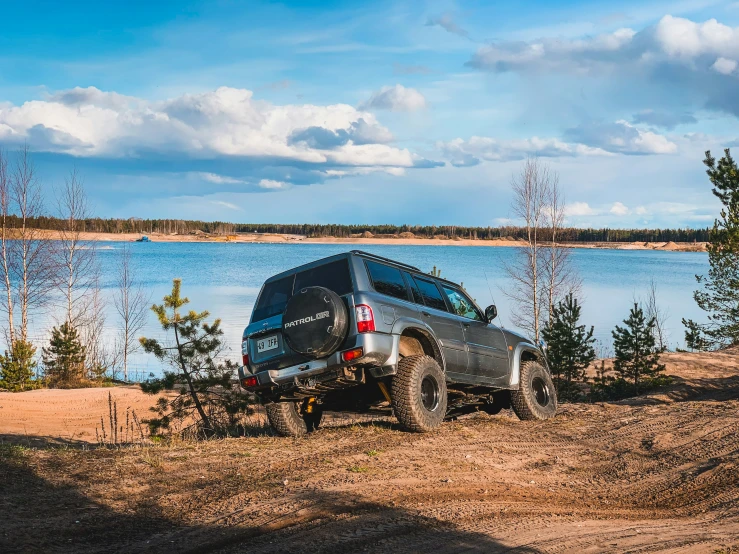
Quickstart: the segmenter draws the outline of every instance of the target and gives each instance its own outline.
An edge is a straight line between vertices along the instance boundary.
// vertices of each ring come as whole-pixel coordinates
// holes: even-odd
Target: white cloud
[[[735,67],[733,63],[739,60],[739,27],[732,27],[711,19],[704,22],[696,22],[683,18],[666,15],[656,24],[638,31],[626,28],[610,33],[581,38],[545,38],[528,41],[499,41],[479,48],[466,64],[479,69],[500,73],[507,72],[560,75],[567,73],[582,76],[598,76],[616,84],[631,83],[632,96],[644,94],[653,101],[653,96],[646,94],[657,83],[679,89],[681,98],[691,98],[694,105],[701,105],[739,115],[739,97],[736,93]],[[624,94],[624,87],[614,87],[620,95]]]
[[[395,111],[404,111],[409,112],[423,109],[427,106],[425,97],[418,91],[412,88],[407,88],[399,84],[392,86],[386,86],[373,93],[368,100],[359,105],[361,110],[374,109],[381,109]]]
[[[532,155],[543,157],[567,157],[597,155],[609,155],[604,150],[587,146],[583,144],[567,143],[555,138],[537,138],[505,140],[487,137],[472,136],[467,140],[458,138],[448,142],[441,142],[436,145],[453,166],[472,166],[484,161],[501,161],[520,160]]]
[[[627,206],[620,202],[615,202],[612,206],[609,211],[612,214],[619,216],[623,216],[628,215],[630,211]]]
[[[714,70],[721,74],[725,75],[729,75],[733,73],[737,68],[738,62],[735,60],[719,57],[711,67]]]
[[[638,206],[634,211],[635,214],[638,215],[646,215],[650,212],[643,206]]]
[[[599,212],[589,206],[588,202],[573,202],[575,203],[569,204],[565,207],[565,215],[569,217],[577,217],[595,215]]]
[[[195,175],[209,182],[217,184],[243,184],[246,182],[244,180],[238,179],[231,177],[208,172],[196,172]]]
[[[219,206],[238,211],[242,211],[242,208],[232,203],[224,201],[210,201],[210,203]]]
[[[289,183],[282,181],[273,180],[267,179],[263,179],[259,181],[258,187],[270,190],[279,190],[289,188]]]
[[[565,132],[565,138],[569,140],[584,144],[610,152],[626,154],[671,154],[677,152],[677,145],[669,140],[664,136],[653,132],[640,129],[625,121],[621,120],[614,123],[593,122],[580,125]]]
[[[59,92],[44,100],[30,101],[18,106],[7,104],[0,105],[0,140],[17,143],[27,142],[32,149],[66,154],[79,157],[99,157],[112,158],[178,156],[202,160],[235,159],[273,160],[269,163],[299,163],[317,167],[356,166],[405,168],[425,163],[407,149],[400,149],[386,144],[393,137],[371,113],[343,104],[325,106],[309,105],[277,105],[253,99],[252,91],[225,87],[201,94],[187,94],[168,100],[155,102],[91,88]],[[321,130],[326,135],[316,142],[294,139],[309,130]],[[411,89],[404,89],[406,107],[419,102]],[[219,178],[211,175],[205,178],[215,183]]]

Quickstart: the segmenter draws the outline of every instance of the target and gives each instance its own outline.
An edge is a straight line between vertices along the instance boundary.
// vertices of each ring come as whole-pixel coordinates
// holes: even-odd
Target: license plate
[[[260,353],[278,348],[278,339],[277,335],[270,335],[257,340],[257,352]]]

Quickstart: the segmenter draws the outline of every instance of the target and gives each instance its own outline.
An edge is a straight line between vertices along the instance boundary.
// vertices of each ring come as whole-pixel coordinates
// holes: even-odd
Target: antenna
[[[484,273],[487,285],[491,299],[493,303],[497,308],[497,304],[494,298],[492,291],[486,271],[483,268],[483,273]],[[501,317],[499,311],[497,314],[497,318],[499,322],[501,328],[504,328]]]

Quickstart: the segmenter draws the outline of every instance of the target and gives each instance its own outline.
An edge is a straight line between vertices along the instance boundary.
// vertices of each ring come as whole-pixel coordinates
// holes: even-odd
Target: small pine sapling
[[[587,329],[585,325],[580,324],[581,307],[571,292],[565,298],[552,308],[551,320],[542,331],[542,335],[547,344],[547,360],[551,369],[559,399],[575,400],[580,397],[579,382],[585,381],[585,371],[596,357],[593,345],[596,341],[593,337],[594,328]]]
[[[173,333],[171,339],[166,345],[155,339],[140,338],[143,349],[171,367],[175,371],[165,371],[164,376],[141,383],[142,391],[151,394],[157,394],[163,391],[175,391],[174,396],[161,397],[153,410],[158,416],[147,420],[152,434],[171,429],[173,423],[184,429],[194,431],[194,435],[207,437],[226,434],[235,429],[242,414],[250,413],[253,400],[247,395],[241,392],[232,379],[237,366],[229,360],[217,363],[216,359],[224,352],[219,318],[209,325],[206,321],[210,313],[190,311],[184,314],[179,310],[190,301],[181,295],[181,279],[174,279],[171,294],[164,297],[163,304],[151,306],[164,331]]]

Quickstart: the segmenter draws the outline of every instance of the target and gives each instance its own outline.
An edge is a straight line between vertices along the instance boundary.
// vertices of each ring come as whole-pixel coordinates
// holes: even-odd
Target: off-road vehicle
[[[238,373],[242,387],[257,394],[264,403],[271,426],[279,435],[298,436],[317,428],[324,410],[349,411],[391,410],[405,430],[425,433],[439,426],[447,415],[480,409],[492,414],[511,406],[520,419],[546,419],[555,415],[558,403],[543,351],[526,338],[494,324],[498,312],[493,304],[483,312],[460,285],[425,273],[415,267],[357,250],[325,258],[284,272],[267,279],[260,292],[242,342],[243,366]]]

